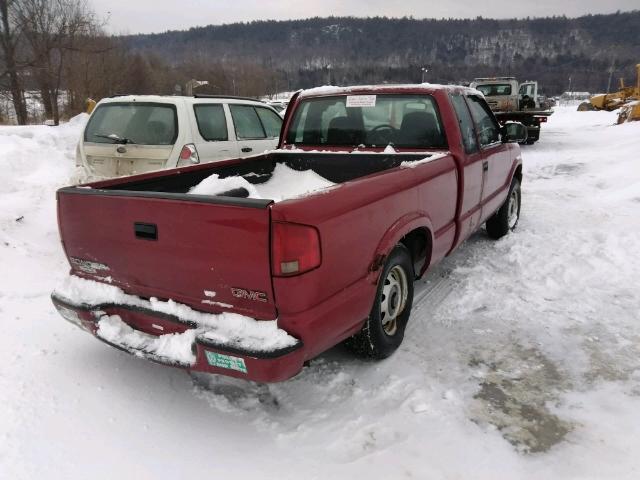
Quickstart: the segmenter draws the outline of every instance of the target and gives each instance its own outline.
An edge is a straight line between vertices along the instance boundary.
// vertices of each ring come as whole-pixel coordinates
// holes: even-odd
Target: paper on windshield
[[[376,103],[376,95],[347,95],[346,106],[347,108],[354,107],[375,107]]]

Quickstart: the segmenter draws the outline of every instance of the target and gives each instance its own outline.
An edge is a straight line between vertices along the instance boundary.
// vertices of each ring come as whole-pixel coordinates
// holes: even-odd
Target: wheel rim
[[[388,273],[384,281],[380,306],[380,311],[383,330],[387,335],[392,336],[395,334],[398,328],[398,319],[404,310],[408,295],[408,283],[406,274],[400,265],[395,265]]]
[[[514,189],[511,193],[509,198],[508,209],[508,223],[509,229],[513,229],[516,225],[519,217],[519,195],[518,191]]]

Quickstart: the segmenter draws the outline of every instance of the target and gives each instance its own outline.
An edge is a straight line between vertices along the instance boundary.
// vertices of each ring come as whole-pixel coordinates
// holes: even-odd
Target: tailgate
[[[58,190],[58,216],[61,239],[74,274],[118,286],[128,294],[172,300],[190,305],[195,309],[209,312],[232,311],[260,319],[272,319],[276,317],[271,280],[270,255],[270,201],[242,199],[228,199],[195,195],[147,193],[85,189],[71,187]]]

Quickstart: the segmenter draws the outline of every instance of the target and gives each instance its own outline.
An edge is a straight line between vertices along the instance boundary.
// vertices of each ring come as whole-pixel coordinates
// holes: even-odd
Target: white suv
[[[84,170],[84,176],[94,179],[116,177],[199,163],[253,155],[276,147],[282,123],[282,119],[274,109],[260,101],[238,97],[197,95],[193,97],[132,95],[105,98],[97,104],[90,117],[78,145],[76,155],[76,165]]]

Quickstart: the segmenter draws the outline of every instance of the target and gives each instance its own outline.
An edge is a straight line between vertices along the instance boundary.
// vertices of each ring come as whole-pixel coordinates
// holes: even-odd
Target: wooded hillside
[[[241,65],[254,67],[271,76],[269,90],[293,89],[327,83],[338,84],[421,81],[421,67],[428,67],[427,80],[446,83],[468,81],[476,76],[509,74],[523,78],[540,80],[548,94],[557,94],[569,88],[569,76],[574,90],[601,91],[607,88],[610,67],[614,67],[614,78],[626,75],[628,82],[635,79],[633,66],[640,61],[640,11],[607,15],[591,15],[573,19],[564,17],[512,20],[495,20],[480,18],[472,20],[429,20],[377,18],[318,18],[290,21],[262,21],[196,28],[159,34],[130,36],[123,39],[135,52],[155,54],[173,65],[190,64],[219,65],[228,73],[217,81],[219,90],[233,90],[234,71]]]

